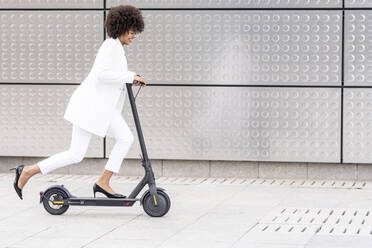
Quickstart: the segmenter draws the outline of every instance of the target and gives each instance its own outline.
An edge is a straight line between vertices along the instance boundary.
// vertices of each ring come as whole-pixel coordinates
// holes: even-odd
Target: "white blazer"
[[[120,96],[122,92],[126,93],[126,88],[125,83],[133,83],[135,72],[128,71],[124,48],[119,39],[107,38],[102,44],[98,51],[92,68],[88,75],[72,94],[64,115],[64,119],[90,132],[102,137],[105,137],[116,106],[119,106],[120,114],[124,103],[124,98]],[[119,97],[123,102],[118,103]]]

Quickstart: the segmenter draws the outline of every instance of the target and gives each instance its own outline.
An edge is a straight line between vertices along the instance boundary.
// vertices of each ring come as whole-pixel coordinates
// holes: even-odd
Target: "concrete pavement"
[[[137,203],[131,208],[109,207],[87,207],[71,206],[65,214],[60,216],[53,216],[47,213],[39,202],[39,192],[54,184],[64,184],[74,195],[85,196],[93,196],[92,186],[98,176],[86,175],[38,175],[31,179],[24,189],[24,201],[17,197],[12,185],[14,178],[14,173],[2,173],[0,177],[0,247],[24,248],[41,247],[137,247],[159,247],[163,248],[188,247],[232,247],[277,248],[352,247],[372,247],[372,182],[308,180],[209,178],[180,178],[160,177],[157,181],[158,185],[166,189],[171,198],[172,206],[167,215],[161,218],[152,218],[145,214],[141,206]],[[128,194],[141,178],[137,177],[114,176],[111,186],[118,192]]]

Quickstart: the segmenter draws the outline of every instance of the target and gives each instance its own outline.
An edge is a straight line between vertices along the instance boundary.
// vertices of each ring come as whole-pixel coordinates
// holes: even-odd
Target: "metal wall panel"
[[[0,18],[1,31],[0,35],[1,43],[0,52],[1,56],[0,67],[0,82],[21,82],[64,83],[69,82],[80,83],[89,72],[93,64],[95,56],[99,48],[103,41],[103,11],[29,11],[25,12],[19,11],[0,11]]]
[[[207,1],[197,0],[179,0],[175,1],[173,0],[107,0],[107,7],[115,6],[121,4],[130,4],[140,8],[307,8],[336,7],[342,7],[342,0],[274,0],[233,0],[235,1],[227,0],[211,0]]]
[[[0,8],[103,8],[103,1],[105,0],[0,0]]]
[[[67,104],[76,86],[20,85],[0,85],[0,156],[49,156],[69,149],[71,139],[72,125],[67,121],[62,118],[65,111]],[[103,157],[103,139],[98,136],[92,136],[86,157]]]
[[[238,160],[271,161],[332,162],[340,162],[340,89],[302,88],[296,88],[214,87],[148,87],[142,90],[136,101],[147,147],[150,158],[175,159]],[[139,158],[139,145],[127,96],[124,109],[124,117],[135,136],[135,141],[127,156],[129,158]],[[106,157],[110,154],[114,142],[113,138],[108,138]]]
[[[372,11],[365,11],[360,10],[356,11],[346,11],[345,24],[345,85],[372,85],[372,69],[371,65],[372,57]]]
[[[371,113],[372,105],[372,89],[367,89],[344,89],[344,143],[343,147],[344,153],[344,163],[371,163],[372,159],[372,111]]]
[[[120,4],[132,4],[140,8],[236,8],[237,10],[160,10],[143,10],[146,24],[145,30],[127,50],[129,69],[141,73],[151,83],[177,83],[258,84],[271,85],[271,88],[149,87],[142,91],[137,101],[150,158],[175,159],[238,160],[309,162],[340,162],[341,89],[332,88],[276,88],[276,84],[301,85],[341,85],[341,54],[342,10],[238,10],[242,8],[342,8],[342,0],[212,0],[208,1],[190,0],[131,0],[125,1],[107,0],[107,8]],[[90,70],[96,53],[103,40],[103,8],[102,11],[0,11],[0,18],[0,82],[80,83]],[[0,85],[0,140],[0,156],[48,156],[67,149],[70,145],[71,127],[62,117],[75,86]],[[371,85],[369,49],[370,11],[345,11],[345,85]],[[345,89],[344,144],[344,162],[370,162],[369,145],[369,101],[372,91],[363,89]],[[102,8],[104,0],[40,0],[12,1],[0,0],[0,8]],[[86,157],[101,157],[103,152],[103,140],[97,136],[92,136],[91,144]],[[372,7],[369,0],[345,0],[345,7]],[[124,116],[136,136],[135,129],[128,101],[126,101]],[[137,138],[127,157],[138,158],[139,147]],[[115,140],[108,138],[106,156],[110,154]]]
[[[146,22],[145,32],[141,33],[133,44],[127,48],[128,65],[133,71],[140,72],[152,83],[196,83],[203,84],[207,83],[230,84],[257,84],[276,85],[280,84],[297,85],[341,85],[341,11],[335,11],[232,11],[225,12],[217,11],[144,11]]]
[[[365,8],[368,7],[372,7],[372,1],[370,0],[345,0],[345,7],[361,7]]]

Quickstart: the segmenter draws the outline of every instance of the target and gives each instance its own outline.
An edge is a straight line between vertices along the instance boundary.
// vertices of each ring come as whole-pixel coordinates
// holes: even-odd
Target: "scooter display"
[[[144,83],[140,82],[140,86],[135,98],[132,89],[132,84],[128,83],[127,82],[126,87],[138,136],[142,154],[142,165],[145,171],[145,175],[127,198],[85,197],[78,197],[73,195],[62,185],[55,185],[51,186],[44,191],[40,192],[40,203],[42,203],[47,212],[53,215],[60,215],[66,212],[70,206],[108,206],[129,207],[133,206],[136,201],[140,201],[140,203],[143,207],[144,211],[150,216],[155,217],[160,217],[165,215],[169,211],[171,203],[170,199],[164,189],[156,186],[155,179],[150,160],[148,156],[142,131],[135,102],[137,96]],[[136,198],[141,191],[147,184],[150,188],[145,191],[140,199]],[[138,81],[134,81],[135,84]]]

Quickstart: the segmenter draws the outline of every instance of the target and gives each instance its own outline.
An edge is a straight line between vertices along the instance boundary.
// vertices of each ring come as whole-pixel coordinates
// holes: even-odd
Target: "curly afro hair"
[[[107,31],[108,36],[115,39],[121,35],[127,33],[130,29],[137,33],[142,32],[144,28],[144,23],[142,15],[140,10],[133,6],[129,5],[121,5],[114,7],[110,8],[110,10],[105,21],[105,27]]]

